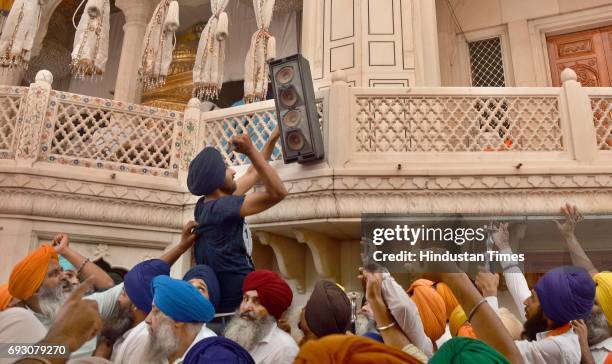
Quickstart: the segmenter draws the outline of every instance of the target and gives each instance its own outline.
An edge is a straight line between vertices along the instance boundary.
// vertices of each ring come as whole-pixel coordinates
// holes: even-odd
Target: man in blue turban
[[[216,275],[212,269],[212,268],[206,265],[197,265],[192,268],[184,275],[183,280],[188,282],[195,286],[205,297],[209,299],[217,311],[220,297],[220,287]]]
[[[204,148],[190,163],[186,186],[192,194],[203,197],[198,200],[195,209],[195,218],[199,225],[197,231],[200,236],[195,248],[195,258],[198,265],[205,264],[211,267],[217,277],[221,291],[218,307],[220,313],[234,312],[242,300],[242,285],[245,278],[254,268],[251,258],[252,244],[250,232],[244,217],[262,212],[280,202],[288,194],[282,181],[276,172],[267,162],[279,137],[278,127],[267,141],[262,151],[258,152],[248,135],[238,135],[233,137],[230,142],[235,151],[246,155],[251,162],[251,166],[242,177],[234,182],[235,170],[226,167],[226,159],[218,150],[212,147]],[[263,183],[265,190],[246,194],[259,180]]]
[[[255,364],[254,360],[248,352],[234,341],[223,337],[210,337],[202,340],[193,346],[187,353],[185,357],[184,364]]]
[[[173,364],[176,360],[183,361],[184,356],[196,343],[205,338],[215,336],[215,333],[206,327],[205,323],[209,321],[214,317],[215,311],[213,305],[190,283],[165,276],[158,276],[153,279],[151,288],[153,295],[153,304],[152,309],[145,321],[149,326],[148,330],[151,339],[149,349],[148,362],[158,362],[166,360]]]
[[[198,237],[192,230],[198,225],[194,222],[189,222],[183,228],[180,242],[166,252],[158,259],[153,259],[142,262],[134,266],[124,277],[124,289],[118,299],[118,305],[111,320],[107,321],[101,333],[101,337],[111,353],[102,353],[98,352],[99,356],[103,356],[110,359],[117,364],[137,362],[144,362],[148,345],[150,339],[145,319],[150,312],[152,307],[153,295],[151,291],[151,285],[154,278],[161,275],[168,276],[172,266],[180,256],[191,248]]]

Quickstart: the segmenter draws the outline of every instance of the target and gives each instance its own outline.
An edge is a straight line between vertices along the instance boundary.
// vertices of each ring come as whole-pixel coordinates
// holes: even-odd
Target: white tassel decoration
[[[228,16],[226,12],[221,12],[220,16],[219,17],[216,29],[216,39],[219,41],[223,41],[227,38],[228,34],[228,28],[229,24],[228,20]]]
[[[271,35],[268,39],[267,46],[267,61],[270,61],[276,58],[276,44],[275,37]]]
[[[41,12],[41,3],[37,1],[27,0],[16,0],[13,4],[9,13],[4,22],[2,32],[0,35],[0,64],[4,67],[19,67],[27,70],[35,37],[38,31]]]
[[[169,5],[164,24],[164,30],[171,32],[175,32],[180,27],[179,16],[179,6],[178,1],[172,1]]]
[[[77,27],[74,39],[71,66],[71,71],[74,76],[78,78],[83,79],[87,76],[94,78],[101,75],[105,72],[105,68],[108,57],[110,30],[110,4],[109,0],[88,0],[84,10],[90,16],[82,16]]]

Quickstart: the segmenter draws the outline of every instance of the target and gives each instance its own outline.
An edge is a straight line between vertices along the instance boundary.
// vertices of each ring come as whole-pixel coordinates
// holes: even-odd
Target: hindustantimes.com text
[[[462,246],[465,242],[482,241],[486,240],[486,231],[485,227],[475,228],[451,228],[429,227],[422,225],[419,227],[410,227],[407,225],[396,225],[395,228],[374,228],[372,231],[372,243],[378,246],[391,241],[409,243],[412,247],[420,241],[439,242],[451,242]]]

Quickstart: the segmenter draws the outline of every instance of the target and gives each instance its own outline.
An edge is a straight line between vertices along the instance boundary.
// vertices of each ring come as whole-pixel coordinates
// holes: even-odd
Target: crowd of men
[[[379,266],[366,266],[355,271],[363,284],[364,298],[356,317],[346,290],[337,283],[324,280],[316,282],[307,302],[295,318],[287,316],[293,301],[293,292],[289,284],[275,272],[255,268],[250,256],[252,247],[245,217],[265,210],[282,200],[287,193],[279,177],[266,161],[278,136],[275,132],[260,154],[252,145],[248,137],[236,136],[232,142],[235,150],[249,156],[252,167],[239,181],[234,181],[234,171],[227,168],[220,153],[215,148],[205,148],[190,165],[188,188],[194,194],[202,197],[195,207],[195,221],[184,225],[180,242],[158,258],[142,262],[129,269],[121,284],[115,284],[106,272],[71,248],[68,235],[61,234],[32,252],[13,267],[8,283],[0,286],[0,343],[62,345],[68,349],[70,355],[56,357],[27,354],[21,358],[0,357],[0,363],[191,363],[259,363],[272,364],[295,363],[486,363],[612,363],[612,273],[597,271],[573,233],[582,216],[574,206],[564,206],[565,221],[557,224],[571,254],[573,266],[561,266],[546,272],[531,289],[518,265],[503,264],[503,276],[515,307],[500,307],[497,297],[500,275],[484,271],[471,278],[463,272],[441,273],[424,273],[408,286],[401,286],[393,276]],[[181,255],[194,250],[196,263],[181,279],[170,277],[171,267]],[[501,253],[510,253],[510,237],[507,224],[500,224],[492,238]],[[265,186],[265,191],[247,193],[258,181]],[[524,312],[524,318],[518,318],[510,311]]]

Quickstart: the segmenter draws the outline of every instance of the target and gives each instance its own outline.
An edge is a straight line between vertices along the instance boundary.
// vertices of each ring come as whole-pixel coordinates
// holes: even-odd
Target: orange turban
[[[329,335],[317,340],[312,340],[303,345],[295,360],[294,364],[318,364],[322,363],[337,364],[343,363],[360,364],[380,363],[393,364],[398,363],[418,364],[422,363],[410,355],[392,347],[383,344],[368,338],[359,336],[335,335]]]
[[[425,333],[433,342],[439,339],[445,332],[447,317],[445,301],[433,287],[434,282],[424,279],[420,279],[413,282],[408,291],[417,306],[421,320],[423,324]]]
[[[47,273],[48,266],[51,260],[58,260],[57,252],[50,246],[45,244],[39,247],[13,267],[9,280],[9,293],[20,300],[26,300],[30,298],[37,292],[43,281]]]
[[[470,323],[466,323],[459,328],[457,335],[459,337],[467,337],[475,339],[477,339],[477,337],[474,330]]]
[[[7,308],[13,298],[9,292],[8,289],[8,284],[3,284],[1,285],[0,286],[0,311],[1,311]]]
[[[451,313],[459,304],[458,300],[457,300],[452,291],[445,283],[440,282],[435,285],[435,289],[444,301],[447,315],[447,320]]]

